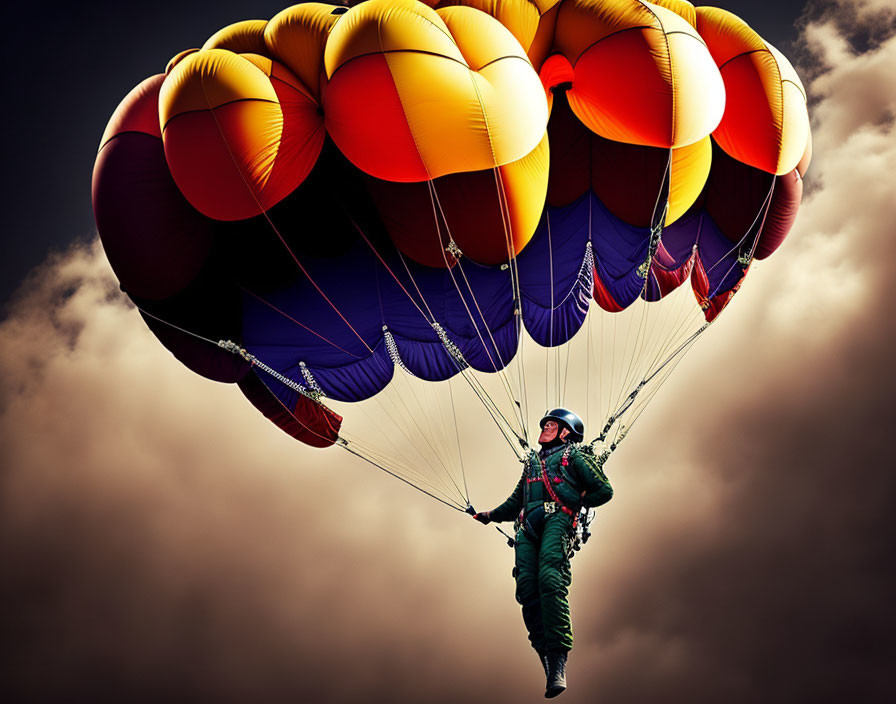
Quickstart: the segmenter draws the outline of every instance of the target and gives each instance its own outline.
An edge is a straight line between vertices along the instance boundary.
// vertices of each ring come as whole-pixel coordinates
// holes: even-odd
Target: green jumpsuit
[[[570,559],[574,516],[563,511],[553,500],[542,479],[542,461],[551,488],[561,504],[576,515],[580,507],[595,507],[608,502],[614,493],[599,461],[587,446],[574,446],[566,453],[567,445],[560,445],[537,453],[532,452],[518,484],[509,498],[489,513],[491,519],[498,522],[520,519],[515,538],[515,555],[516,598],[522,607],[523,618],[533,647],[540,655],[549,652],[567,652],[572,648],[573,640],[567,595],[571,580]],[[525,516],[534,519],[540,515],[545,510],[543,524],[534,528],[540,535],[534,534],[526,527]],[[564,454],[568,455],[566,467],[561,462]]]

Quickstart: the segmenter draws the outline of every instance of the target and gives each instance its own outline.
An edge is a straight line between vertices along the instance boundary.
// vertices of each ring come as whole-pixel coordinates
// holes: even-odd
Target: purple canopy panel
[[[699,240],[702,223],[701,211],[687,214],[664,229],[656,252],[651,262],[650,273],[643,296],[647,301],[656,302],[682,284],[690,276],[696,256],[696,247]]]
[[[573,203],[563,207],[546,206],[541,222],[532,239],[517,259],[522,300],[522,316],[527,330],[537,343],[547,348],[566,343],[582,327],[590,304],[593,281],[594,260],[589,238],[589,219],[590,195],[586,194]]]
[[[452,269],[432,269],[401,258],[392,245],[378,245],[376,253],[365,240],[358,241],[340,258],[300,257],[305,274],[281,290],[261,296],[247,291],[243,297],[243,345],[274,369],[305,386],[313,380],[328,397],[352,402],[370,397],[390,383],[397,360],[415,376],[432,381],[450,378],[459,371],[459,364],[446,349],[432,318],[472,368],[489,373],[502,368],[514,358],[519,342],[518,322],[514,315],[513,267],[488,267],[463,259]],[[594,282],[595,252],[604,258],[596,263],[615,299],[629,304],[642,292],[644,281],[637,271],[647,256],[649,228],[634,228],[613,217],[590,192],[565,208],[549,208],[539,229],[517,259],[523,322],[534,339],[546,347],[565,343],[583,326]],[[295,402],[286,386],[276,383],[270,387],[288,405]]]
[[[244,296],[244,345],[261,359],[285,375],[302,383],[299,362],[303,362],[326,396],[351,402],[370,397],[386,386],[393,375],[393,362],[384,336],[390,332],[399,358],[412,374],[431,381],[449,378],[460,371],[431,323],[430,313],[473,368],[491,372],[506,365],[515,353],[518,337],[513,321],[512,289],[508,272],[465,262],[451,270],[428,268],[402,259],[393,249],[376,252],[362,239],[338,259],[305,257],[300,260],[307,274],[282,290],[260,297],[248,292]]]
[[[626,308],[640,296],[644,288],[647,271],[641,269],[647,259],[650,241],[650,229],[645,227],[634,227],[615,217],[592,194],[591,225],[591,240],[593,244],[597,279],[595,283],[595,298],[601,306],[613,313]]]
[[[448,379],[458,373],[460,363],[451,356],[442,342],[424,342],[406,339],[393,334],[394,340],[399,358],[407,370],[415,376],[431,381],[438,381]]]
[[[307,368],[307,372],[327,397],[342,401],[353,401],[371,397],[383,389],[391,381],[394,371],[394,366],[386,349],[385,342],[381,341],[370,356],[356,362],[330,368],[323,367]],[[303,379],[302,369],[297,366],[287,370],[287,377]]]
[[[702,222],[698,244],[698,256],[700,267],[706,278],[706,292],[697,292],[709,299],[732,290],[742,279],[748,266],[741,258],[743,250],[750,251],[752,243],[734,244],[720,230],[708,215],[702,214]]]

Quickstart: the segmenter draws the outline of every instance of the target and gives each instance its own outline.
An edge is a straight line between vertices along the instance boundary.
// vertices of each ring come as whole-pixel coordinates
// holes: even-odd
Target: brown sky
[[[0,586],[1,690],[4,701],[280,701],[515,702],[541,700],[541,672],[526,642],[510,575],[512,554],[493,533],[333,451],[305,449],[272,427],[229,387],[202,380],[173,361],[124,302],[96,241],[49,260],[28,280],[0,331]],[[896,280],[891,259],[896,162],[896,41],[885,3],[840,1],[804,29],[816,65],[811,82],[816,153],[809,191],[793,234],[773,258],[756,266],[730,309],[680,366],[613,460],[609,470],[617,495],[599,515],[594,539],[574,562],[573,613],[576,636],[565,702],[893,702],[896,493],[890,447],[896,421],[894,360]],[[483,504],[498,502],[514,482],[516,466],[482,480],[490,455],[471,474]],[[855,54],[849,40],[875,36],[866,54]]]

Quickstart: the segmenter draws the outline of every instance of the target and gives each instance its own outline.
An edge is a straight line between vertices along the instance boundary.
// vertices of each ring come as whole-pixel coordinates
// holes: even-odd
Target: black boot
[[[564,651],[560,653],[547,653],[548,669],[546,685],[545,698],[552,698],[557,696],[566,690],[566,679],[565,674],[567,655]]]
[[[546,653],[542,651],[536,650],[545,673],[545,676],[548,677],[549,673],[549,668],[548,657]]]

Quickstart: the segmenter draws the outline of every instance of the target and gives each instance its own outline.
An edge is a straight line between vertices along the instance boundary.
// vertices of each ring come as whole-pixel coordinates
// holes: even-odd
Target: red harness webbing
[[[573,528],[576,528],[579,511],[574,511],[562,503],[556,493],[551,486],[546,471],[546,463],[544,459],[540,459],[541,467],[542,481],[553,502],[559,507],[562,512],[574,517]],[[568,449],[564,451],[561,461],[565,467],[567,463]]]

